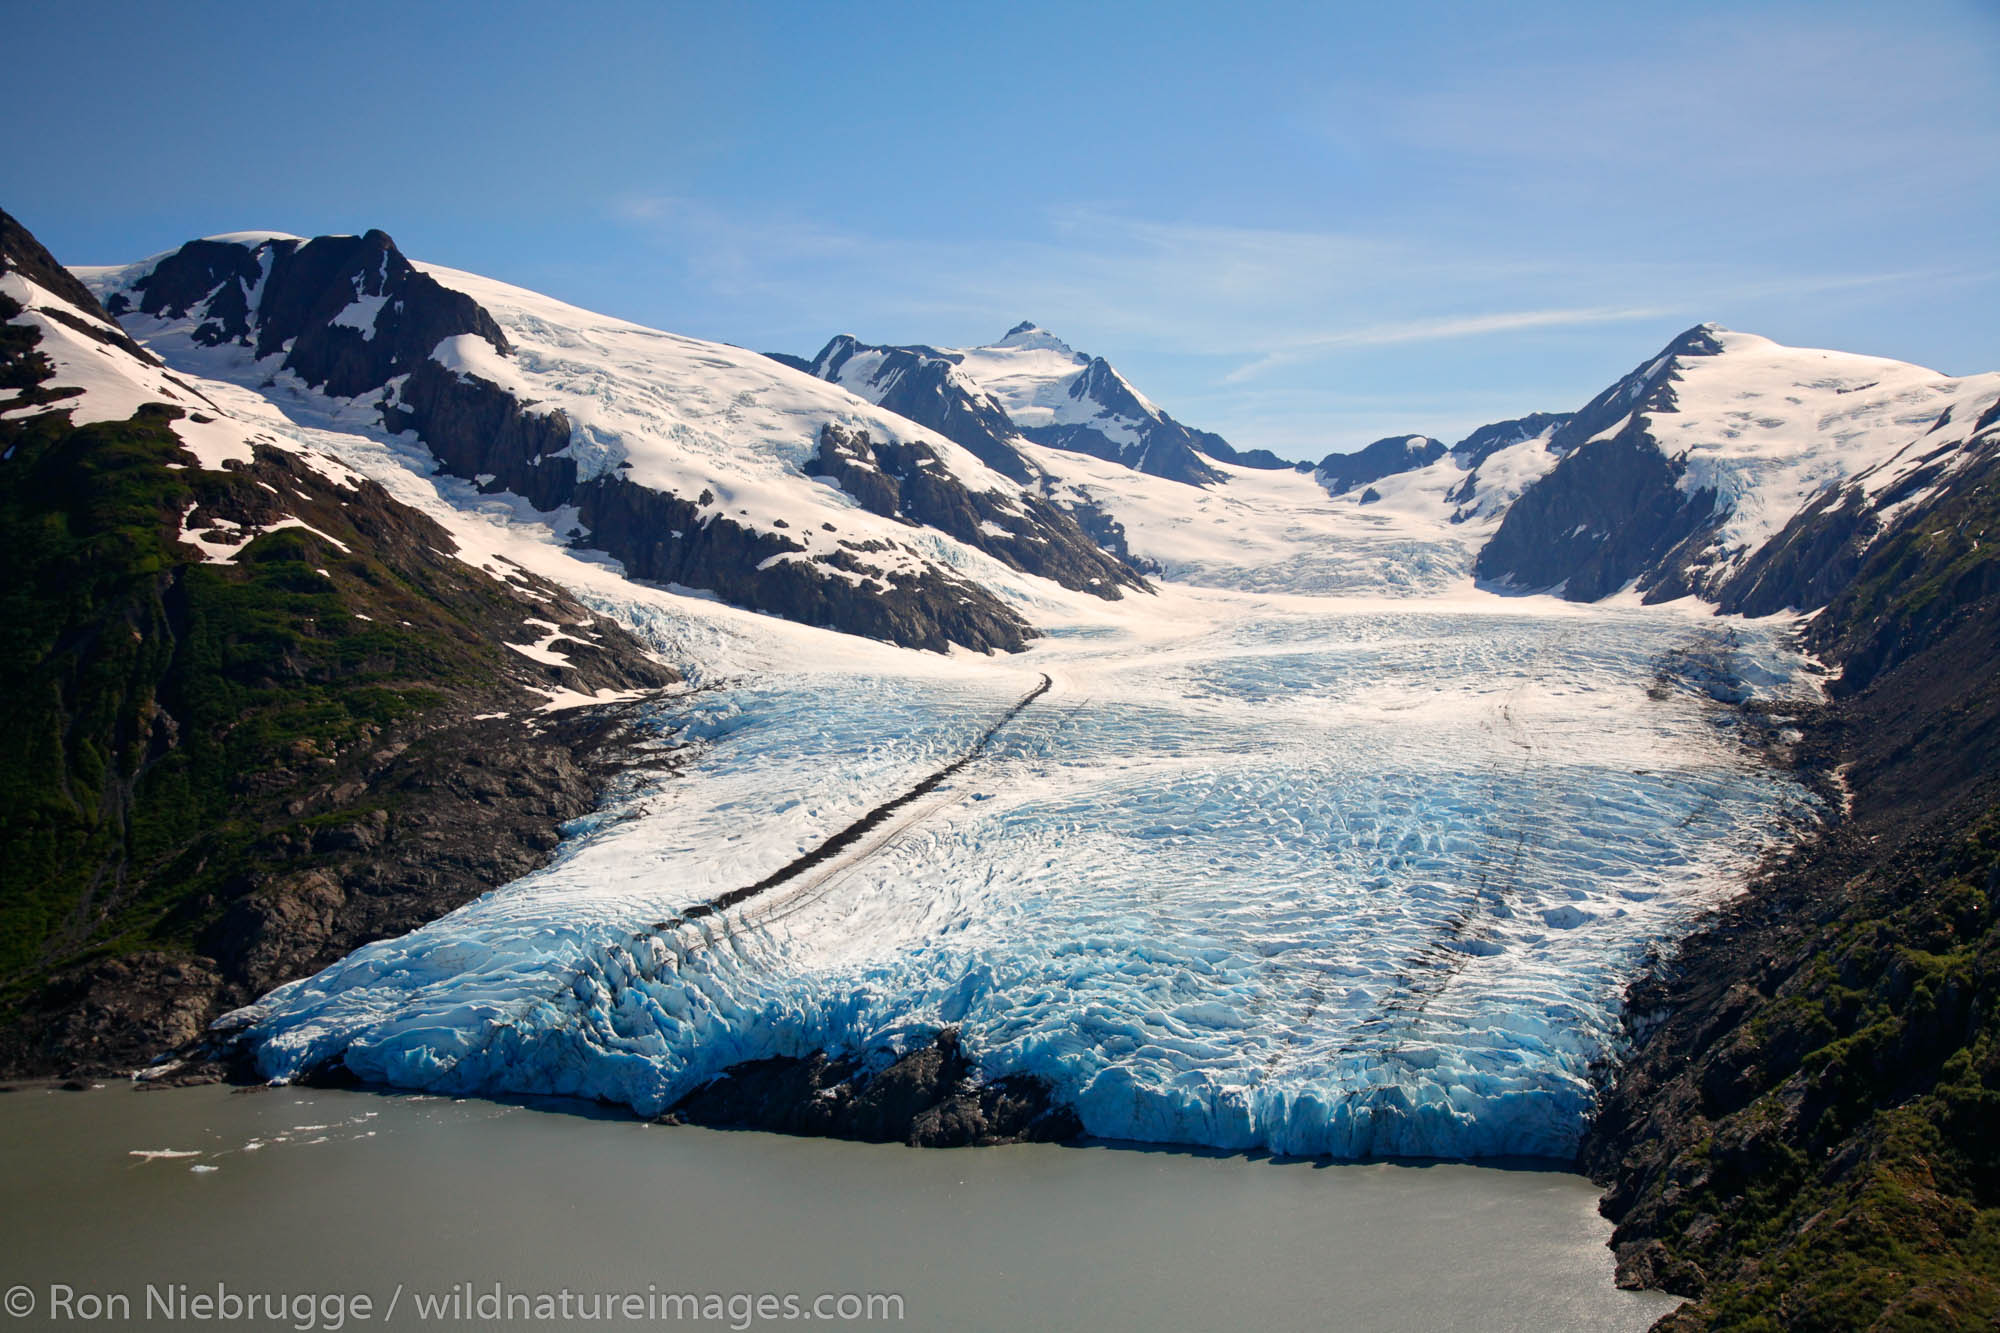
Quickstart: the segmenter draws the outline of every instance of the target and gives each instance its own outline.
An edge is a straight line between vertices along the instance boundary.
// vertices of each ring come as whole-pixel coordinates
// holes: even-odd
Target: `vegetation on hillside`
[[[1635,1054],[1607,1096],[1584,1160],[1606,1182],[1623,1277],[1697,1298],[1661,1324],[1668,1329],[1935,1329],[1991,1327],[2000,1317],[2000,671],[2000,517],[2000,449],[1985,454],[1876,544],[1852,584],[1809,628],[1810,643],[1845,668],[1823,726],[1826,759],[1852,786],[1851,815],[1798,849],[1685,944],[1670,969],[1634,988]]]
[[[426,739],[485,710],[534,705],[523,678],[547,670],[551,687],[581,682],[507,651],[532,615],[589,621],[583,609],[551,587],[517,588],[452,558],[448,535],[371,483],[327,477],[296,455],[260,446],[252,465],[204,471],[173,432],[183,408],[149,403],[127,420],[74,425],[31,325],[4,323],[22,310],[0,306],[0,380],[39,396],[52,410],[0,420],[0,678],[9,706],[0,712],[0,1038],[0,1066],[36,1067],[34,1049],[63,1045],[45,1010],[84,1003],[83,993],[51,995],[51,978],[110,959],[167,956],[209,962],[240,942],[215,939],[221,921],[276,876],[330,866],[376,836],[415,786],[375,780],[405,751],[420,757]],[[672,674],[645,661],[634,642],[606,637],[604,646],[632,650],[610,669],[617,683],[664,684]],[[184,528],[245,535],[225,564],[180,539]],[[239,984],[271,984],[252,969]],[[550,807],[545,791],[523,798]]]

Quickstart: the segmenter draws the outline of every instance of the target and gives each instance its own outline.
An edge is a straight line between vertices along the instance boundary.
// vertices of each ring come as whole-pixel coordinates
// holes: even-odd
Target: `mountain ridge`
[[[1808,549],[1828,556],[1845,541],[1865,541],[1876,531],[1857,516],[1876,495],[1917,489],[1983,432],[1977,417],[2000,398],[2000,374],[1948,377],[1908,363],[1783,345],[1706,323],[1689,330],[1596,398],[1549,437],[1557,465],[1512,507],[1480,557],[1475,572],[1494,583],[1527,588],[1558,588],[1571,600],[1593,600],[1629,586],[1650,603],[1694,594],[1728,611],[1816,610],[1833,586],[1819,561],[1799,558]]]
[[[952,539],[1010,566],[1103,598],[1143,585],[1140,576],[1086,535],[1073,518],[899,417],[860,415],[848,400],[802,393],[768,359],[644,330],[448,269],[412,263],[379,231],[356,237],[207,239],[122,269],[92,271],[109,304],[149,323],[148,338],[188,346],[191,355],[233,351],[230,371],[252,381],[286,375],[334,400],[379,395],[380,426],[391,434],[413,430],[448,472],[520,496],[544,512],[573,514],[574,540],[611,553],[637,578],[713,590],[735,604],[927,649],[1019,650],[1035,631],[982,583],[904,540],[901,530],[923,522],[834,503],[804,470],[825,421],[861,427],[883,442],[925,447],[940,485],[959,491],[954,513],[991,491],[986,522],[956,525]],[[660,396],[642,376],[681,376],[691,364],[739,377],[735,403]],[[568,378],[584,343],[602,348],[596,392]],[[729,451],[742,401],[770,402],[739,454]],[[517,322],[511,339],[487,307],[494,304]],[[738,490],[762,511],[728,500]]]
[[[222,413],[205,381],[174,375],[122,337],[86,288],[54,282],[20,224],[0,216],[0,666],[12,702],[0,724],[0,1066],[16,1073],[129,1069],[193,1037],[218,1011],[382,935],[402,932],[537,864],[555,848],[554,824],[591,808],[627,744],[623,724],[592,710],[541,713],[562,703],[638,698],[680,679],[627,631],[526,570],[475,565],[439,525],[328,457]]]
[[[955,428],[996,454],[1018,455],[1017,439],[1119,462],[1138,471],[1196,485],[1214,484],[1223,478],[1202,456],[1212,451],[1239,457],[1220,437],[1185,427],[1137,391],[1102,358],[1079,353],[1032,321],[1022,321],[995,343],[971,348],[871,345],[845,334],[834,337],[808,364],[811,372],[893,410],[918,413],[915,419],[942,431]]]

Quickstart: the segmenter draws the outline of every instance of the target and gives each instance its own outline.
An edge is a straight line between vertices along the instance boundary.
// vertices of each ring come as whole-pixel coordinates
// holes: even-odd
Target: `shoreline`
[[[1736,1323],[1776,1309],[1792,1324],[1846,1327],[1897,1314],[1916,1327],[1984,1327],[2000,1309],[1991,1255],[2000,1215],[1993,1207],[1990,1111],[1976,1110],[2000,1083],[1991,1004],[2000,969],[2000,681],[1990,670],[2000,639],[1991,575],[1926,586],[1927,565],[1917,561],[1889,581],[1890,609],[1842,601],[1802,629],[1805,646],[1833,666],[1828,700],[1806,726],[1805,754],[1835,816],[1759,864],[1745,890],[1697,921],[1675,950],[1626,991],[1626,1049],[1608,1080],[1578,1161],[1603,1187],[1622,1281],[1692,1298],[1667,1326],[1679,1333]],[[1990,490],[1964,482],[1968,503],[1991,504]]]
[[[43,1221],[1,1264],[0,1283],[139,1292],[147,1281],[265,1290],[368,1289],[381,1305],[395,1285],[436,1292],[464,1282],[530,1292],[568,1287],[733,1293],[867,1291],[902,1295],[910,1327],[1183,1327],[1233,1320],[1273,1327],[1642,1329],[1674,1306],[1672,1298],[1616,1290],[1589,1182],[1544,1164],[1326,1163],[1210,1151],[1108,1144],[1014,1145],[971,1154],[654,1124],[587,1103],[510,1103],[420,1095],[279,1088],[242,1095],[220,1088],[155,1089],[123,1098],[113,1086],[91,1096],[22,1090],[0,1097],[0,1198]]]

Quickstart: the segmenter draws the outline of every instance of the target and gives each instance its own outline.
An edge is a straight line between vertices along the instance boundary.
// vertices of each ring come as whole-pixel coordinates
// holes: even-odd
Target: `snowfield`
[[[1955,378],[1910,363],[1828,350],[1789,347],[1756,335],[1707,326],[1723,350],[1718,356],[1681,358],[1673,410],[1646,414],[1662,453],[1686,460],[1682,490],[1714,489],[1730,515],[1717,542],[1732,566],[1779,532],[1788,520],[1823,490],[1860,473],[1868,473],[1873,494],[1908,472],[1924,456],[1927,433],[1958,417],[1958,431],[1931,443],[1957,442],[1980,410],[2000,392],[2000,372]]]
[[[867,572],[816,565],[822,576],[864,583],[869,577],[941,571],[993,583],[1002,562],[935,529],[919,529],[867,510],[830,479],[810,474],[822,425],[864,432],[877,444],[918,444],[931,449],[944,473],[971,491],[992,493],[1003,512],[1020,512],[1022,489],[949,440],[843,390],[755,352],[640,326],[473,274],[419,263],[416,268],[445,287],[476,299],[514,344],[506,357],[476,333],[446,337],[430,358],[456,374],[487,380],[541,412],[561,410],[572,425],[566,454],[585,480],[616,472],[638,485],[688,499],[706,516],[728,516],[744,529],[782,534],[801,551],[776,558],[818,562],[835,556]],[[208,314],[200,306],[180,318],[125,315],[123,327],[176,370],[224,381],[269,397],[279,410],[315,427],[324,423],[379,436],[379,393],[348,400],[321,395],[282,368],[283,349],[261,359],[235,343],[206,347],[193,336]],[[129,265],[75,270],[100,299],[136,295],[135,285],[164,257],[156,255]],[[359,296],[330,322],[371,331],[383,298]],[[236,233],[224,238],[251,244],[283,234]],[[558,516],[562,535],[579,529],[572,513]],[[419,465],[426,474],[436,466],[418,444]]]
[[[1020,326],[992,345],[942,350],[958,359],[957,374],[993,397],[1016,424],[1028,428],[1056,425],[1086,425],[1098,427],[1115,443],[1125,446],[1136,441],[1139,435],[1132,419],[1106,415],[1102,406],[1076,390],[1076,382],[1091,365],[1091,358],[1075,351],[1053,335],[1033,326]],[[1149,416],[1160,416],[1159,408],[1119,375],[1116,381]]]

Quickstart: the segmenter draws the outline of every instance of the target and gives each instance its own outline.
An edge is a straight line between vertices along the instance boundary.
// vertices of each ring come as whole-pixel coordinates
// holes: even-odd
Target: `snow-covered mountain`
[[[838,335],[812,361],[798,361],[799,368],[960,443],[989,466],[1023,483],[1036,474],[1016,448],[1022,437],[1016,425],[994,399],[959,370],[955,361],[934,349],[922,347],[885,347],[864,345],[850,335]]]
[[[1371,470],[1371,484],[1328,486],[1324,473],[1252,468],[1212,461],[1218,482],[1197,488],[1134,471],[1116,462],[1027,443],[1024,453],[1050,476],[1050,496],[1064,505],[1089,506],[1118,523],[1126,550],[1170,579],[1197,585],[1257,591],[1397,595],[1472,588],[1474,560],[1511,504],[1559,461],[1550,450],[1551,428],[1516,438],[1469,467],[1454,450],[1405,448],[1406,437],[1394,437],[1389,465]]]
[[[1047,331],[1025,320],[992,345],[954,350],[961,372],[995,398],[1025,435],[1036,443],[1117,461],[1144,473],[1197,484],[1219,478],[1201,457],[1209,437],[1181,425],[1141,393],[1102,358],[1078,352]]]
[[[1332,493],[1339,494],[1395,474],[1426,466],[1448,451],[1442,442],[1423,435],[1385,437],[1351,454],[1332,454],[1323,459],[1314,470],[1316,478]]]
[[[581,546],[609,554],[634,578],[709,591],[734,604],[914,646],[1018,649],[1034,630],[998,588],[1012,570],[1113,600],[1141,580],[1053,504],[944,436],[762,355],[613,320],[482,277],[408,261],[384,233],[311,239],[253,232],[207,239],[129,266],[89,271],[90,284],[136,335],[169,360],[330,413],[349,427],[413,433],[446,472],[527,501]]]
[[[1261,590],[1398,591],[1480,583],[1512,591],[1553,590],[1576,602],[1630,590],[1649,603],[1694,595],[1727,611],[1759,615],[1823,607],[1853,575],[1874,538],[1971,463],[1995,428],[2000,373],[1957,378],[1882,358],[1786,346],[1705,324],[1688,331],[1573,413],[1542,413],[1483,426],[1452,446],[1422,434],[1390,436],[1352,454],[1329,455],[1308,475],[1206,462],[1216,479],[1204,488],[1166,485],[1122,465],[1020,440],[1016,449],[1050,479],[1046,489],[1061,503],[1092,506],[1119,522],[1130,554],[1183,581]],[[1050,351],[1027,334],[1031,354]]]
[[[1291,466],[1265,451],[1238,452],[1219,436],[1183,426],[1137,390],[1102,358],[1081,353],[1031,322],[1021,322],[996,343],[970,348],[865,345],[850,335],[837,335],[806,365],[811,373],[956,439],[1005,472],[1020,440],[1106,459],[1147,474],[1202,486],[1223,480],[1214,460],[1261,468]]]
[[[1594,600],[1630,586],[1651,602],[1693,594],[1730,609],[1809,609],[1825,603],[1829,571],[1816,558],[1801,559],[1800,532],[1790,535],[1791,558],[1764,550],[1805,512],[1845,514],[1837,544],[1883,521],[1878,509],[1908,504],[1984,429],[2000,393],[2000,372],[1957,378],[1904,362],[1825,350],[1800,349],[1708,324],[1690,329],[1551,433],[1548,449],[1561,461],[1515,502],[1476,562],[1480,577],[1522,588],[1558,589],[1571,600]]]
[[[1535,413],[1528,416],[1483,425],[1453,446],[1423,434],[1398,435],[1381,438],[1354,452],[1328,454],[1316,466],[1296,465],[1299,471],[1311,473],[1319,484],[1336,496],[1362,488],[1364,498],[1381,495],[1371,483],[1425,469],[1448,454],[1453,468],[1462,475],[1450,497],[1462,506],[1451,521],[1462,522],[1476,516],[1491,516],[1518,496],[1521,486],[1488,486],[1479,469],[1489,458],[1531,441],[1546,441],[1570,419],[1569,414]],[[1547,452],[1545,443],[1531,453]]]
[[[0,381],[0,423],[13,441],[0,457],[8,489],[54,507],[70,500],[137,504],[134,521],[171,500],[161,550],[138,558],[137,565],[173,584],[201,567],[227,578],[289,558],[312,559],[316,582],[295,592],[309,619],[325,618],[324,592],[374,611],[413,592],[435,604],[427,611],[473,628],[499,652],[491,663],[500,679],[492,685],[557,708],[677,679],[628,632],[582,605],[568,590],[412,506],[321,447],[256,395],[166,363],[127,334],[83,282],[56,263],[21,224],[0,211],[0,328],[6,335],[7,374]],[[72,497],[61,494],[60,469],[77,466],[86,474],[120,467],[123,493]],[[348,625],[333,621],[321,634],[330,640],[385,633],[359,608]],[[440,627],[403,609],[398,623],[419,637]],[[379,586],[383,570],[392,570],[402,586],[393,597]],[[179,590],[167,596],[169,621],[191,596]]]
[[[7,704],[0,719],[0,976],[16,998],[0,1023],[0,1066],[47,1070],[85,1061],[137,1063],[192,1037],[220,1001],[254,994],[381,935],[403,932],[536,865],[556,846],[551,823],[588,812],[600,787],[584,757],[618,725],[576,709],[656,695],[680,677],[624,626],[591,609],[563,583],[529,570],[440,507],[429,511],[346,464],[248,390],[164,365],[116,324],[89,291],[12,218],[0,212],[0,667]]]
[[[1474,470],[1492,454],[1528,439],[1547,434],[1565,425],[1571,417],[1566,413],[1533,413],[1528,416],[1496,422],[1480,427],[1451,447],[1451,451],[1462,466]]]
[[[579,547],[605,553],[632,579],[710,592],[733,604],[916,647],[1020,648],[1031,636],[1036,580],[1112,600],[1143,583],[1130,562],[1242,587],[1432,587],[1469,580],[1591,601],[1631,587],[1649,601],[1695,594],[1730,610],[1822,605],[1868,538],[1964,445],[2000,388],[2000,375],[1958,379],[1880,358],[1790,348],[1708,324],[1690,330],[1573,414],[1542,414],[1486,426],[1451,446],[1423,434],[1393,436],[1302,472],[1246,464],[1224,441],[1178,423],[1109,366],[1028,322],[982,347],[877,346],[840,336],[805,363],[615,321],[481,277],[408,260],[383,233],[309,240],[263,232],[209,238],[132,265],[85,274],[124,328],[175,369],[257,389],[288,410],[421,443],[443,471],[526,503]],[[1814,526],[1763,550],[1810,510]]]

